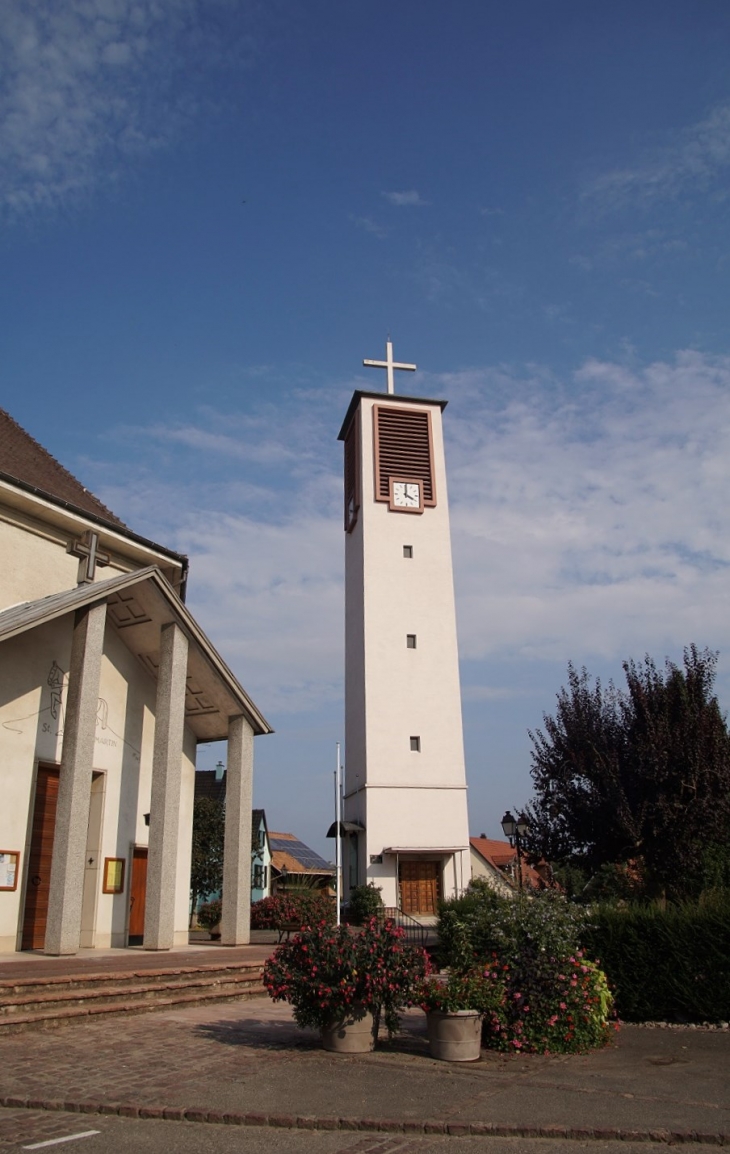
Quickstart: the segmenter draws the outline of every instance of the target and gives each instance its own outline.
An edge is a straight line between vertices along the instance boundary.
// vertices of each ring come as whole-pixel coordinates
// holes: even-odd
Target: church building
[[[393,394],[394,369],[416,369],[393,362],[392,343],[387,341],[385,362],[363,362],[387,370],[388,392],[355,391],[338,437],[344,442],[344,494],[346,597],[345,785],[343,870],[346,890],[354,885],[372,883],[381,889],[384,904],[415,916],[433,916],[439,899],[461,894],[471,878],[458,656],[442,416],[447,402]]]
[[[0,788],[0,952],[40,948],[50,955],[74,954],[81,948],[139,945],[161,951],[188,942],[190,864],[196,749],[199,743],[226,740],[228,765],[222,942],[231,946],[249,941],[253,737],[272,730],[185,605],[187,558],[132,532],[4,411],[0,410]]]

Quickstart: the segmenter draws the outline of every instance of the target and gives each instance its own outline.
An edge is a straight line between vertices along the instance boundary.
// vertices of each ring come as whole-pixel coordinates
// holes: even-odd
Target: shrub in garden
[[[347,920],[349,924],[357,926],[363,925],[371,917],[380,915],[384,907],[381,895],[381,889],[373,884],[373,883],[351,887],[347,909]]]
[[[363,1017],[368,1010],[375,1015],[376,1037],[379,1021],[383,1021],[390,1036],[398,1030],[398,1011],[416,1003],[420,984],[429,969],[428,959],[424,951],[405,942],[403,931],[390,920],[382,922],[372,917],[359,933],[353,934],[345,927],[324,923],[306,928],[290,941],[279,946],[265,965],[263,979],[265,987],[274,1001],[285,1001],[292,1005],[295,1020],[299,1026],[321,1029],[347,1016]]]
[[[251,908],[251,928],[280,930],[294,926],[298,928],[322,922],[333,922],[335,918],[335,908],[333,900],[325,893],[308,891],[295,894],[280,894],[271,896],[254,903]]]
[[[730,892],[720,892],[700,903],[685,903],[661,908],[655,905],[634,905],[622,908],[599,906],[591,911],[590,924],[584,928],[582,935],[587,952],[600,958],[615,991],[618,1013],[628,1021],[653,1021],[716,1022],[730,1019]]]
[[[552,958],[544,963],[537,972],[523,966],[492,962],[499,969],[504,991],[503,1003],[484,1018],[483,1044],[488,1047],[512,1051],[574,1053],[606,1045],[611,1038],[613,1027],[611,1022],[613,1001],[605,974],[596,964],[588,961],[579,950],[576,955],[563,960]]]
[[[506,900],[483,887],[471,887],[461,902],[442,903],[439,927],[448,965],[463,973],[479,964],[488,972],[498,971],[504,992],[503,1002],[485,1021],[484,1044],[497,1048],[561,1052],[574,1052],[605,1044],[610,1036],[611,996],[604,973],[584,955],[579,944],[587,919],[586,911],[567,902],[562,896],[551,891]]]
[[[201,905],[198,909],[196,915],[197,924],[202,928],[211,931],[213,927],[219,924],[221,919],[222,905],[221,899],[217,899]]]

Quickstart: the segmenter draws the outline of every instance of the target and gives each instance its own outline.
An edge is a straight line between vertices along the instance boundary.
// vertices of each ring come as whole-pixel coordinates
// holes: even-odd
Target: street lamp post
[[[508,810],[503,817],[501,823],[504,834],[516,850],[518,885],[521,894],[523,890],[523,880],[521,864],[521,838],[525,836],[529,830],[529,824],[524,813],[520,812],[517,818]]]

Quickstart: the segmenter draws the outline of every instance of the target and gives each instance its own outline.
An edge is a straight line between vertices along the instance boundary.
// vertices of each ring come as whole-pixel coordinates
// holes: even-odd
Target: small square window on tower
[[[415,649],[417,646],[417,639],[415,634],[406,634],[406,642],[407,648],[411,649]]]
[[[411,559],[413,558],[413,545],[403,545],[403,554],[404,558]]]
[[[410,750],[414,752],[420,752],[421,748],[421,741],[420,736],[410,736]]]

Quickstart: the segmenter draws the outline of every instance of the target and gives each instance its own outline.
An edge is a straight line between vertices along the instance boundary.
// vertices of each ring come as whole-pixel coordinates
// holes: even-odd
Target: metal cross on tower
[[[394,362],[393,357],[393,347],[392,342],[389,338],[386,342],[386,361],[380,361],[364,359],[362,364],[367,367],[374,367],[385,368],[387,373],[387,392],[392,395],[395,392],[394,385],[394,370],[400,370],[415,371],[417,367],[415,364],[411,364]]]
[[[67,551],[80,559],[78,576],[77,580],[79,584],[94,582],[96,566],[102,567],[110,564],[110,558],[108,554],[101,551],[99,547],[99,537],[96,532],[89,530],[79,539],[69,544]]]

